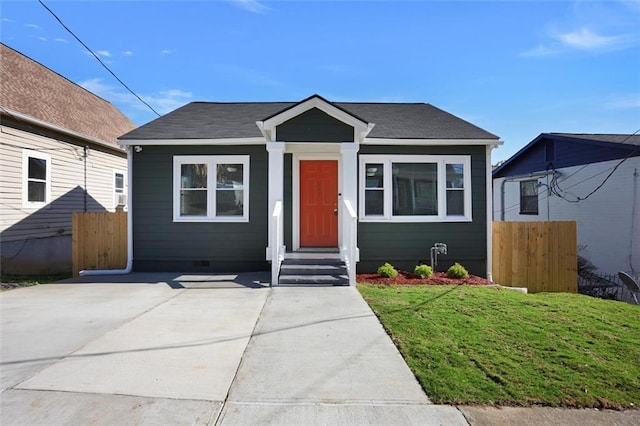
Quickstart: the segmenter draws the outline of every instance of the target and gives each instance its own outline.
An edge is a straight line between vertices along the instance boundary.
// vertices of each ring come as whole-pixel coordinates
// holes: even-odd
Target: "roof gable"
[[[0,105],[9,112],[15,112],[69,131],[108,143],[115,146],[119,136],[135,128],[135,124],[110,103],[42,65],[5,45],[0,42]]]
[[[278,126],[313,109],[321,111],[334,119],[354,128],[355,133],[354,138],[361,139],[369,133],[373,126],[346,110],[330,102],[318,95],[315,94],[276,113],[256,123],[259,128],[267,140],[276,141],[276,136],[274,130]]]
[[[542,133],[515,154],[494,170],[492,174],[494,178],[509,176],[516,176],[574,166],[624,158],[628,156],[640,156],[640,135],[608,134],[592,134]]]

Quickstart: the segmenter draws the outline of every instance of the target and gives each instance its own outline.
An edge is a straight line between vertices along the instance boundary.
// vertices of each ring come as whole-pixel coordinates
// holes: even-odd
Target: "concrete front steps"
[[[349,282],[348,273],[345,265],[336,253],[312,252],[314,253],[295,253],[287,254],[281,266],[279,281],[279,285],[284,286],[295,286],[299,285],[320,286],[348,286]]]

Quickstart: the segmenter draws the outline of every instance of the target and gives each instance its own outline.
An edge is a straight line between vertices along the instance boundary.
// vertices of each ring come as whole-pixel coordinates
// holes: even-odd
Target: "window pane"
[[[464,173],[463,175],[464,168],[464,164],[446,164],[446,188],[464,188]]]
[[[243,164],[217,164],[217,188],[242,188],[243,184]]]
[[[28,162],[28,177],[33,179],[46,180],[46,160],[38,158],[29,157]]]
[[[181,188],[207,188],[207,164],[181,164]]]
[[[206,216],[207,212],[207,190],[180,190],[180,214],[187,216]]]
[[[124,189],[124,178],[123,174],[117,173],[115,175],[115,188],[117,193],[122,193]]]
[[[45,202],[45,196],[46,184],[45,182],[29,181],[28,184],[28,202]]]
[[[521,182],[521,196],[531,196],[536,195],[537,197],[537,181],[523,181],[525,182]]]
[[[384,215],[383,196],[384,192],[381,190],[365,190],[365,215]]]
[[[464,191],[456,190],[448,190],[446,196],[447,194],[447,216],[464,216]]]
[[[216,193],[216,216],[243,216],[243,200],[244,190],[218,190]]]
[[[366,181],[365,188],[383,188],[383,164],[365,164],[366,172]]]
[[[392,169],[393,191],[393,215],[437,215],[437,164],[433,163],[392,163]]]

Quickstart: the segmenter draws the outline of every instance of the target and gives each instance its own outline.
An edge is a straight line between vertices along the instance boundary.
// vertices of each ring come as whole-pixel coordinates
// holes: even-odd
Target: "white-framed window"
[[[50,202],[51,184],[51,160],[50,155],[30,150],[24,150],[23,153],[23,206],[36,208],[41,207]]]
[[[113,191],[114,209],[120,206],[125,207],[127,204],[126,177],[125,172],[118,170],[114,170],[113,175]]]
[[[173,164],[174,174],[173,201],[173,216],[175,222],[249,222],[249,155],[235,156],[195,156],[174,156]]]
[[[471,156],[412,155],[371,155],[360,155],[359,165],[360,175],[360,194],[359,213],[360,221],[379,222],[387,221],[400,222],[460,222],[472,220],[471,191]]]

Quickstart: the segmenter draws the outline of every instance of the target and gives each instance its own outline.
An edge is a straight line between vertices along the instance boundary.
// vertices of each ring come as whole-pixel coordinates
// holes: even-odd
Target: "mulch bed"
[[[362,274],[357,274],[356,278],[356,282],[360,283],[371,284],[394,285],[458,285],[462,284],[471,285],[493,285],[493,283],[484,278],[473,275],[469,275],[469,277],[464,279],[450,278],[446,277],[445,272],[435,272],[431,277],[422,279],[417,277],[412,274],[405,271],[399,270],[397,276],[393,278],[386,278],[382,277],[376,273]]]

